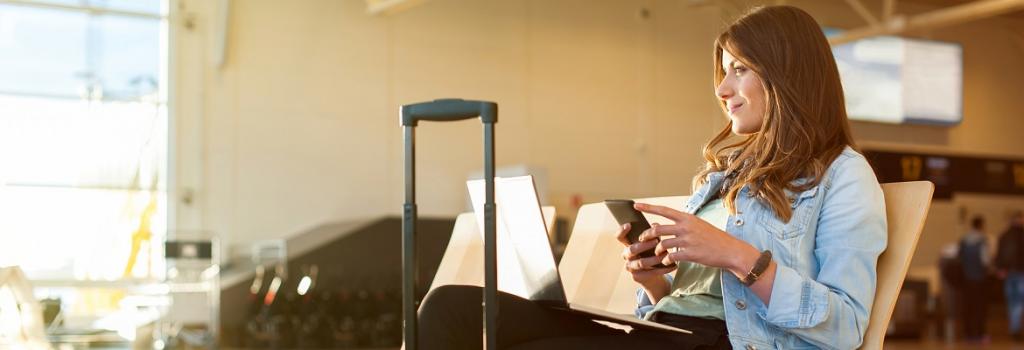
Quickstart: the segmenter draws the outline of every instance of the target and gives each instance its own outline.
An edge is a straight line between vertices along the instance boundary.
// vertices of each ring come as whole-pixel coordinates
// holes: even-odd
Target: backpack
[[[961,263],[959,256],[955,257],[944,257],[940,259],[940,274],[943,280],[955,288],[958,288],[964,285],[966,278],[963,266]]]
[[[986,241],[982,240],[968,243],[966,238],[960,240],[957,259],[961,265],[961,269],[965,281],[969,280],[974,281],[983,281],[987,275],[987,270],[982,259],[983,250],[986,248]]]
[[[1015,271],[1019,271],[1022,267],[1020,254],[1021,246],[1024,245],[1024,234],[1018,229],[1010,228],[1000,237],[998,249],[996,257],[996,263],[998,267]]]

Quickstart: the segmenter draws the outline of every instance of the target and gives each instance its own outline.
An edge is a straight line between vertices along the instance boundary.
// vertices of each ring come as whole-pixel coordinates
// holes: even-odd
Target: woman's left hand
[[[760,253],[751,245],[736,238],[694,215],[682,212],[663,206],[638,203],[634,207],[640,211],[662,216],[674,222],[670,225],[656,225],[641,234],[641,241],[655,237],[660,237],[661,241],[656,248],[656,255],[668,250],[664,263],[684,261],[695,262],[706,266],[717,267],[739,274],[741,270],[750,268],[750,266],[738,266],[745,263],[750,258],[738,259],[742,257],[756,256]]]

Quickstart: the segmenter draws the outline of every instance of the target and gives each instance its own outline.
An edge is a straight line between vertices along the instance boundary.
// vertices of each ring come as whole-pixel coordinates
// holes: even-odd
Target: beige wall
[[[179,144],[178,188],[197,188],[195,203],[178,211],[178,226],[199,225],[219,233],[232,243],[285,236],[320,222],[398,213],[403,197],[402,139],[397,122],[397,106],[445,96],[499,101],[498,166],[524,164],[547,169],[551,200],[565,209],[570,195],[579,194],[586,199],[688,193],[689,178],[697,165],[699,141],[724,124],[713,103],[708,57],[719,14],[716,7],[688,7],[685,2],[499,1],[434,1],[393,17],[368,17],[361,1],[297,1],[283,7],[279,1],[232,1],[226,64],[218,70],[207,62],[212,41],[216,16],[209,3],[183,2],[197,17],[196,29],[179,34],[180,42],[203,42],[176,54],[182,61],[177,92],[182,123],[177,140],[203,144],[197,148]],[[464,179],[481,165],[479,123],[466,122],[448,125],[424,124],[418,128],[419,201],[423,215],[451,215],[464,210]],[[646,5],[653,15],[645,20],[638,13]]]
[[[174,18],[174,102],[177,199],[193,193],[192,204],[178,203],[175,223],[179,229],[205,228],[219,234],[230,244],[283,237],[324,222],[398,214],[403,198],[402,138],[397,119],[398,105],[443,97],[493,100],[499,103],[498,166],[523,164],[546,169],[550,202],[571,219],[570,197],[578,194],[587,202],[609,198],[687,194],[691,177],[699,164],[699,145],[725,124],[712,96],[710,49],[720,27],[737,10],[709,2],[665,0],[570,1],[431,0],[397,16],[367,16],[363,0],[231,1],[225,64],[218,68],[212,64],[220,25],[216,1],[181,0],[179,15]],[[953,128],[854,124],[856,136],[863,142],[894,149],[923,144],[930,149],[1024,156],[1024,118],[1014,117],[1024,70],[1013,64],[1024,60],[1020,44],[1012,44],[1008,21],[989,21],[926,33],[934,38],[965,43],[965,122]],[[419,198],[423,216],[451,216],[464,209],[464,183],[467,174],[480,168],[480,126],[475,121],[447,125],[425,124],[418,128]],[[798,1],[828,26],[850,27],[862,24],[841,1]],[[958,230],[929,222],[929,229],[937,240],[952,239]],[[937,210],[953,209],[954,203],[936,203]],[[639,14],[643,8],[650,10],[648,19]]]

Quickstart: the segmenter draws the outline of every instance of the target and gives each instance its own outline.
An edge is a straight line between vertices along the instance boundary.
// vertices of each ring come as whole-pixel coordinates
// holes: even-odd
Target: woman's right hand
[[[663,276],[676,270],[676,266],[664,267],[654,267],[661,264],[668,252],[644,258],[638,256],[642,253],[655,248],[660,240],[656,237],[636,243],[630,243],[626,236],[630,230],[630,223],[620,227],[620,231],[617,236],[617,240],[625,246],[621,257],[626,261],[625,268],[631,275],[633,280],[642,286],[654,303],[669,292],[669,283]]]

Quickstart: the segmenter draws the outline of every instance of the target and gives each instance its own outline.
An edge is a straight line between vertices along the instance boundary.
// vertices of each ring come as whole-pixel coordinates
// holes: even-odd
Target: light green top
[[[724,320],[725,316],[722,298],[721,269],[690,262],[678,262],[678,267],[672,285],[672,291],[669,295],[662,298],[646,316],[648,319],[657,311],[687,316]],[[703,206],[695,215],[720,229],[724,231],[729,214],[721,199],[714,199]]]

